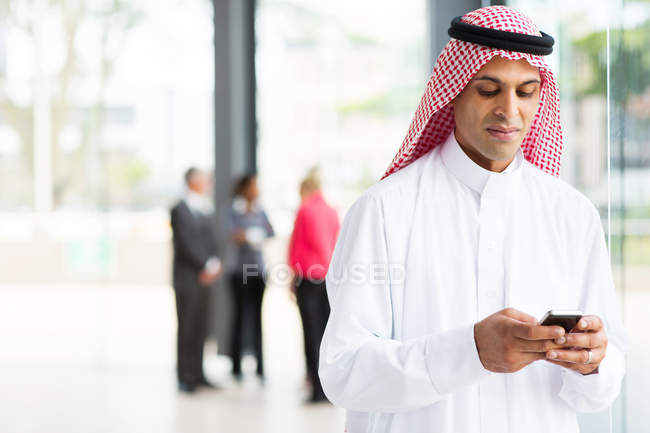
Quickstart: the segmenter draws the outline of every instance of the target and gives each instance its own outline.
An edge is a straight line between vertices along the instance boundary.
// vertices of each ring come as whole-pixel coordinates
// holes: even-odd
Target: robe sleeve
[[[622,379],[625,373],[625,360],[624,355],[627,344],[627,336],[621,319],[611,271],[610,261],[600,218],[596,209],[592,205],[586,237],[583,244],[585,256],[581,272],[582,288],[581,286],[582,299],[580,307],[584,314],[597,315],[603,320],[608,339],[608,345],[605,357],[601,363],[597,374],[584,375],[562,367],[562,385],[559,396],[576,411],[591,412],[602,410],[611,405],[620,392]]]
[[[441,333],[400,341],[392,338],[393,321],[390,278],[381,278],[386,275],[372,266],[389,268],[384,222],[380,206],[375,197],[365,195],[354,204],[345,217],[326,278],[326,283],[331,311],[320,349],[319,374],[325,394],[336,405],[350,410],[366,412],[400,412],[424,407],[442,399],[445,395],[462,387],[476,382],[490,374],[480,362],[474,340],[473,324]]]

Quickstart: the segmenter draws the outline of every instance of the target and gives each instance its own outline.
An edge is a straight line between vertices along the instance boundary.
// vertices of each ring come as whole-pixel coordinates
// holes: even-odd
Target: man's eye
[[[533,96],[534,94],[534,92],[518,92],[518,95],[521,97],[528,98]]]
[[[497,94],[498,92],[498,90],[489,91],[481,89],[478,89],[478,93],[482,96],[493,96]]]

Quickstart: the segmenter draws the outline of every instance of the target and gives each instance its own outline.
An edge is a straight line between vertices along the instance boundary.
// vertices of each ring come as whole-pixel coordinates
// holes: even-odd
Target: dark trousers
[[[325,398],[318,374],[319,351],[325,328],[329,317],[330,309],[326,291],[325,281],[303,279],[297,281],[296,294],[297,302],[300,312],[303,327],[305,354],[308,368],[307,369],[313,385],[313,391],[312,398],[316,400]]]
[[[207,333],[207,309],[209,301],[209,288],[200,286],[185,288],[179,288],[175,289],[178,323],[177,346],[177,372],[179,381],[188,384],[197,384],[204,380],[203,365],[203,348]]]
[[[262,326],[261,319],[262,303],[265,286],[265,280],[261,277],[253,277],[247,276],[245,283],[242,274],[231,274],[230,279],[234,302],[234,313],[232,327],[231,348],[231,352],[233,364],[233,374],[237,375],[241,375],[241,363],[243,330],[245,326],[252,328],[252,345],[253,353],[257,361],[257,375],[264,376],[262,345]],[[245,317],[251,318],[245,323]]]

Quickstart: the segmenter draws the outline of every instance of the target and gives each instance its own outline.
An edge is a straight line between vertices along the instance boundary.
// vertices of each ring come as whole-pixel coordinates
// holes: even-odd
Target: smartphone
[[[547,326],[560,326],[564,328],[567,333],[571,332],[576,326],[583,314],[577,310],[549,310],[540,321],[540,325]]]

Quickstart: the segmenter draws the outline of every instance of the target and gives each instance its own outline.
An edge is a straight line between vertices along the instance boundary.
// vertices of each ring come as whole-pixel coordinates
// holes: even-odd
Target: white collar
[[[197,193],[189,189],[187,189],[184,199],[185,202],[192,212],[207,213],[212,212],[213,208],[211,204],[205,196]]]
[[[517,149],[514,159],[506,168],[502,173],[495,172],[485,169],[474,162],[461,148],[455,137],[454,131],[452,131],[446,141],[442,144],[441,153],[441,159],[448,170],[464,184],[473,190],[480,194],[499,195],[506,194],[510,192],[515,179],[519,176],[524,159],[521,148]]]
[[[243,215],[247,213],[248,209],[248,202],[245,197],[240,195],[236,195],[232,202],[232,208],[235,213]],[[257,213],[261,212],[261,209],[256,199],[251,205],[251,211]]]

